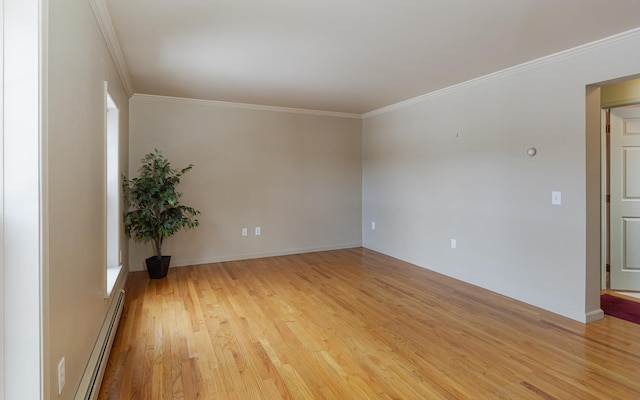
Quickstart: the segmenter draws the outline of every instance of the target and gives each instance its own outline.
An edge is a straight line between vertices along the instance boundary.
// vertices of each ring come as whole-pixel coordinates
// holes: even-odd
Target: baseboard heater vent
[[[124,289],[116,293],[116,297],[112,302],[86,368],[81,382],[76,393],[74,400],[93,400],[97,399],[111,349],[116,333],[118,325],[124,305]]]

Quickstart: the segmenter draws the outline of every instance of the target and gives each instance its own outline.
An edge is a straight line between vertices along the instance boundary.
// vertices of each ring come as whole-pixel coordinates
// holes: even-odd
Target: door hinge
[[[610,203],[610,194],[607,194],[606,197],[606,203]]]
[[[610,124],[607,124],[606,127],[606,133],[609,134],[610,134],[610,128],[611,128]]]

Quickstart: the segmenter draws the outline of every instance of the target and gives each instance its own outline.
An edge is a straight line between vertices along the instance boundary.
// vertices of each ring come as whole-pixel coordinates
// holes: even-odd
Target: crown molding
[[[133,86],[129,74],[128,69],[112,24],[110,16],[104,0],[89,0],[97,20],[99,26],[114,62],[117,71],[120,77],[125,90],[128,96],[131,97],[134,93]]]
[[[482,84],[486,82],[502,78],[546,64],[556,62],[583,53],[592,51],[599,48],[611,46],[619,42],[634,38],[640,36],[640,28],[636,28],[631,30],[566,50],[546,56],[492,73],[457,84],[384,107],[362,114],[362,118],[365,119],[412,106],[446,94]]]
[[[135,99],[163,102],[168,102],[199,105],[213,107],[222,107],[261,111],[267,111],[285,113],[301,114],[340,118],[363,119],[361,114],[337,112],[297,108],[293,108],[253,104],[229,102],[210,100],[206,100],[166,96],[152,95],[135,93],[130,100],[137,100]]]

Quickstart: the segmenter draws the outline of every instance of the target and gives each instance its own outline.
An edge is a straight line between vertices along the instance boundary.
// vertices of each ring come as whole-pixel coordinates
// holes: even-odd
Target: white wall
[[[105,298],[106,234],[106,158],[104,81],[108,81],[109,92],[120,108],[120,134],[121,166],[126,167],[128,155],[128,99],[98,25],[89,1],[82,0],[49,1],[46,17],[47,56],[44,93],[46,144],[43,148],[43,189],[46,199],[43,208],[43,235],[47,241],[43,301],[47,308],[45,315],[43,359],[46,398],[73,399],[110,303]],[[66,358],[66,387],[58,397],[56,366],[61,357]]]
[[[360,117],[296,111],[269,107],[257,107],[192,100],[136,95],[131,98],[130,175],[136,176],[140,159],[155,148],[160,149],[176,169],[192,163],[195,167],[183,177],[179,190],[184,193],[183,202],[201,211],[199,228],[180,232],[164,241],[163,254],[172,255],[172,266],[357,246],[361,246],[361,156],[362,122]],[[153,254],[151,244],[131,243],[130,264],[132,269],[144,269],[144,259]],[[248,237],[240,236],[243,226],[249,229]],[[254,229],[261,226],[262,236],[254,236]]]
[[[35,0],[4,0],[2,12],[4,40],[3,103],[3,183],[2,236],[3,280],[2,293],[3,301],[2,364],[4,388],[0,394],[0,399],[39,399],[43,389],[40,363],[42,339],[40,286],[42,270],[41,265],[40,203],[41,199],[39,148],[41,141],[40,115],[40,66],[41,37],[39,20],[40,4]]]
[[[70,0],[55,2],[39,0],[4,0],[2,17],[4,26],[3,123],[3,213],[2,218],[3,316],[3,388],[0,399],[70,399],[74,397],[110,302],[105,297],[106,238],[104,81],[108,81],[111,93],[121,107],[121,171],[126,168],[128,157],[128,100],[88,1]],[[66,385],[59,396],[56,367],[62,356],[66,358]]]
[[[599,318],[598,281],[599,252],[586,248],[586,238],[599,229],[597,208],[587,206],[598,193],[591,190],[587,199],[587,181],[599,186],[599,148],[591,149],[587,160],[585,99],[586,85],[640,73],[640,31],[636,31],[463,84],[367,115],[363,123],[363,240],[364,246],[581,321]],[[562,191],[562,206],[551,206],[551,191]],[[526,149],[536,147],[539,153],[534,157],[527,156]],[[450,249],[450,238],[457,239],[457,249]],[[376,231],[370,229],[370,221],[376,221]]]

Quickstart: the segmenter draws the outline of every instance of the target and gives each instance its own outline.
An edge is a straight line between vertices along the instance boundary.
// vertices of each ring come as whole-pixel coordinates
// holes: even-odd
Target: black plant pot
[[[167,276],[169,268],[171,256],[163,256],[161,257],[153,256],[146,259],[146,263],[148,274],[151,279],[161,279]]]

